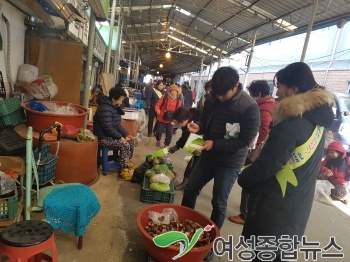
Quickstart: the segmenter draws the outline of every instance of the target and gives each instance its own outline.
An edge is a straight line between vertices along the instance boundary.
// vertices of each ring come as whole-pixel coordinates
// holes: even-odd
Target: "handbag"
[[[262,142],[253,149],[249,151],[245,161],[245,164],[243,165],[248,165],[253,163],[259,155],[263,145],[263,142]]]
[[[165,111],[163,115],[163,119],[166,120],[170,120],[168,121],[174,120],[172,118],[174,111]]]
[[[166,110],[167,108],[167,104],[168,100],[167,99],[167,95],[165,95],[164,99],[163,97],[163,102],[161,106],[163,105],[164,101],[165,98],[165,110],[163,116],[164,121],[165,120],[172,121],[173,119],[173,117],[174,111],[172,111]],[[179,103],[179,97],[177,100],[176,107],[174,108],[177,108]]]

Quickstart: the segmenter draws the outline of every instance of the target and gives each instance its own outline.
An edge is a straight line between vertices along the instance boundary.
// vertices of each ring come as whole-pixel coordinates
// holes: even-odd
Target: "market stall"
[[[94,183],[98,177],[96,155],[97,157],[97,140],[89,142],[80,143],[71,139],[61,138],[58,154],[59,157],[57,163],[55,180],[60,180],[66,183],[71,183],[75,182],[82,183],[88,185]],[[25,137],[27,132],[27,124],[20,124],[15,127],[15,130],[23,137]],[[51,154],[55,154],[57,147],[57,140],[51,141],[44,141],[44,144],[49,144]],[[34,147],[37,147],[38,139],[33,140]]]

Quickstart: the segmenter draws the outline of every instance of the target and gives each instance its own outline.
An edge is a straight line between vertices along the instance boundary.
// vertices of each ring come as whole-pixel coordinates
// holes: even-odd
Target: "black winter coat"
[[[105,96],[102,96],[97,99],[99,106],[94,116],[94,120],[93,131],[100,141],[109,137],[115,139],[120,139],[129,135],[127,131],[122,127],[121,122],[121,115],[123,112],[121,108],[114,105],[112,101]]]
[[[183,148],[190,134],[190,133],[188,130],[187,126],[183,127],[182,128],[182,134],[178,141],[176,142],[176,146],[178,149]],[[189,121],[189,122],[194,121],[192,122],[197,122],[199,119],[200,113],[197,108],[190,108],[189,110],[191,115]]]
[[[160,90],[157,87],[153,88],[147,92],[147,96],[146,100],[147,106],[154,107],[155,107],[156,104],[160,98],[157,94],[154,89],[155,89],[160,92],[161,92],[163,96],[166,92],[166,90],[164,89]]]
[[[204,140],[213,140],[213,148],[208,151],[202,151],[202,157],[210,163],[224,167],[241,168],[245,161],[250,143],[256,136],[258,132],[260,124],[260,117],[259,108],[257,104],[245,91],[239,90],[232,99],[222,103],[213,96],[205,101],[203,112],[200,117],[198,124],[200,128],[199,134],[204,134]],[[237,138],[224,139],[226,133],[226,123],[240,123],[240,132]]]
[[[258,158],[250,166],[243,170],[238,179],[239,185],[248,191],[248,212],[242,234],[248,238],[252,235],[259,236],[274,236],[278,238],[282,235],[295,235],[302,236],[308,221],[313,201],[316,181],[319,171],[324,148],[324,132],[321,140],[312,156],[301,166],[293,170],[297,180],[297,186],[287,182],[284,198],[282,194],[282,187],[276,177],[276,173],[286,164],[295,148],[303,144],[309,139],[315,128],[316,124],[326,128],[331,126],[334,116],[331,107],[333,100],[331,93],[321,89],[285,98],[278,103],[273,113],[273,126],[270,132],[269,137]]]
[[[192,91],[187,88],[188,87],[183,87],[182,91],[184,99],[184,107],[187,107],[185,108],[190,109],[192,106],[193,101],[192,96]]]

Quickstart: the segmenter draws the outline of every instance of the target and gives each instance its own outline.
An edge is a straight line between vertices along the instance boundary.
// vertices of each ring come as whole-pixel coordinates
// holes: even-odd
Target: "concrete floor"
[[[70,262],[89,262],[104,261],[109,262],[128,261],[132,262],[145,261],[145,252],[141,243],[140,234],[136,225],[136,217],[139,210],[148,205],[140,201],[140,185],[124,181],[118,177],[116,172],[109,172],[107,176],[100,176],[97,182],[91,186],[101,204],[101,209],[97,216],[90,222],[85,236],[82,250],[77,250],[77,239],[73,233],[65,233],[60,230],[55,231],[56,244],[59,252],[59,261]],[[322,247],[327,245],[331,236],[336,237],[337,244],[344,248],[342,252],[346,257],[337,260],[350,261],[350,247],[349,243],[350,229],[350,209],[340,202],[330,205],[314,201],[312,212],[305,234],[310,241],[319,241]],[[133,161],[138,165],[144,161],[145,155],[157,150],[154,137],[147,148],[149,138],[145,136],[135,149]],[[196,209],[209,217],[211,210],[211,192],[212,184],[210,183],[203,190],[198,198]],[[227,216],[238,214],[241,189],[236,183],[230,195]],[[234,244],[237,244],[238,237],[242,230],[242,226],[234,224],[226,220],[220,234],[226,239],[228,235],[234,235]],[[182,182],[182,175],[186,164],[183,159],[186,152],[181,150],[170,156],[175,169],[179,174],[178,180]],[[182,191],[176,191],[174,204],[181,204]],[[213,261],[229,261],[228,255],[221,257],[215,257]],[[306,261],[304,254],[299,254],[299,261]],[[240,261],[235,251],[232,261]],[[318,255],[317,261],[327,260],[319,257]],[[174,143],[180,134],[173,139]],[[326,261],[334,261],[337,259],[329,259]]]

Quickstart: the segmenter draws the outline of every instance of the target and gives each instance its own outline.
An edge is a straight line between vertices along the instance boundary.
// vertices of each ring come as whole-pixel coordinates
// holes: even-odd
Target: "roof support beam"
[[[310,3],[304,6],[286,14],[280,16],[271,21],[267,22],[255,27],[249,29],[245,31],[240,33],[233,37],[226,40],[223,44],[228,43],[233,40],[238,38],[239,37],[248,33],[257,30],[255,29],[259,29],[267,25],[275,22],[279,19],[283,19],[284,17],[292,14],[299,11],[307,8],[313,5],[314,4]],[[247,48],[250,46],[250,43],[246,44],[248,45],[243,46],[238,50],[233,50],[228,53],[228,55],[238,52]]]
[[[240,11],[228,18],[223,21],[219,24],[217,25],[209,32],[203,37],[203,39],[207,36],[215,29],[219,27],[223,24],[230,20],[231,19],[242,13],[244,11],[250,8],[254,5],[261,1],[262,0],[257,0],[255,1],[248,6],[244,8]],[[238,35],[235,36],[238,37]]]
[[[250,52],[248,60],[247,69],[246,69],[244,81],[243,86],[243,90],[246,90],[246,85],[250,69],[251,63],[254,53],[254,49],[257,36],[258,30],[258,28],[255,32],[254,37],[252,42],[252,46]]]
[[[116,8],[116,12],[117,11],[119,12],[122,8],[124,12],[133,11],[141,11],[148,10],[165,9],[171,9],[172,7],[172,5],[153,5],[151,6],[133,6],[125,7],[121,8],[121,7]]]
[[[304,62],[305,57],[309,41],[313,24],[315,17],[317,9],[318,4],[318,0],[314,0],[313,3],[313,11],[312,16],[309,23],[307,32],[306,37],[304,43],[304,44],[300,61],[303,62]]]
[[[118,0],[113,0],[112,5],[112,10],[111,17],[110,28],[109,39],[107,55],[107,64],[105,70],[106,73],[109,73],[110,71],[110,60],[111,56],[112,42],[113,37],[114,23],[115,17],[116,1]]]

